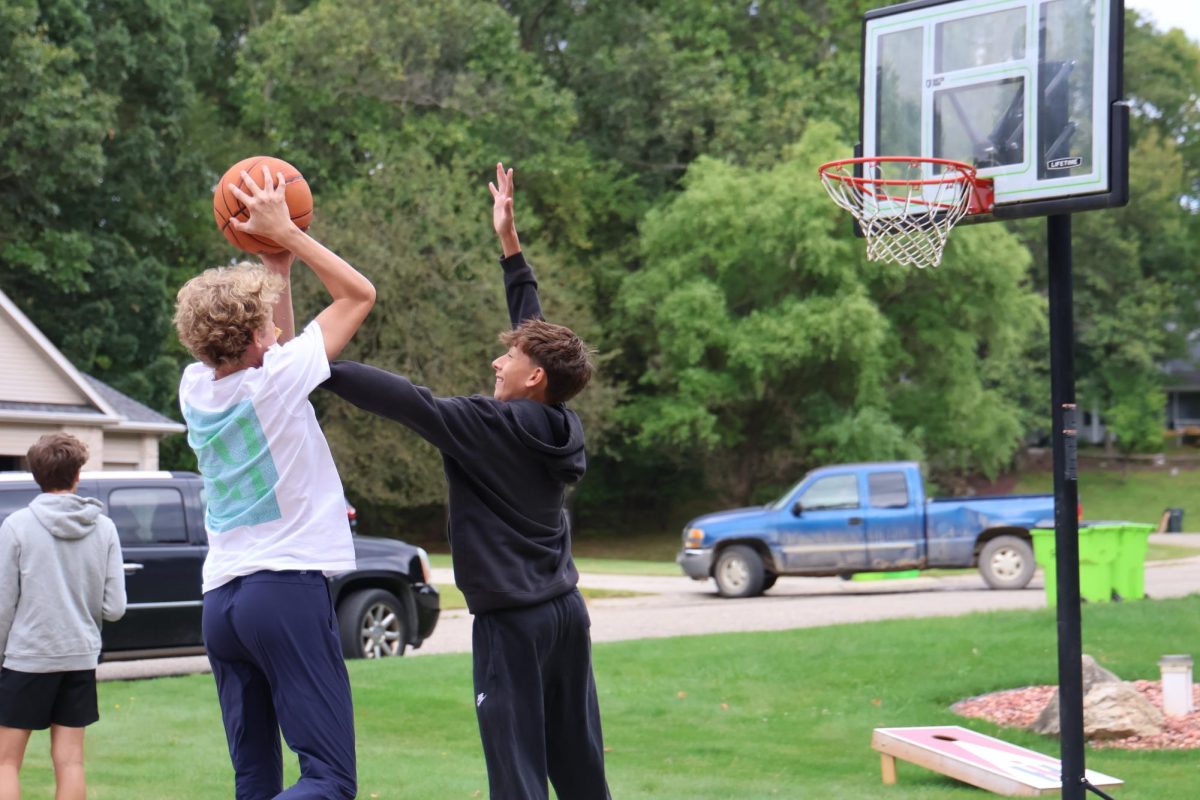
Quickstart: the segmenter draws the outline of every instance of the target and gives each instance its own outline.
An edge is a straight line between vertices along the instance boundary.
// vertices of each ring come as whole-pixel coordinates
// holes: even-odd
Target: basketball
[[[234,217],[244,222],[249,219],[249,212],[228,187],[231,183],[249,195],[250,190],[242,183],[241,171],[247,172],[257,184],[262,184],[262,170],[264,166],[268,167],[274,180],[278,180],[278,173],[282,173],[285,184],[285,194],[292,221],[302,230],[306,230],[311,222],[313,211],[313,203],[309,186],[300,171],[286,161],[268,156],[255,156],[240,161],[229,168],[221,178],[214,193],[213,212],[219,230],[231,244],[247,253],[264,254],[282,253],[284,249],[266,237],[237,231],[229,221]]]

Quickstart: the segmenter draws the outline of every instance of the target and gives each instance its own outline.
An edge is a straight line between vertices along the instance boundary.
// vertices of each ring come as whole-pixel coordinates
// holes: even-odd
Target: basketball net
[[[991,181],[977,178],[975,168],[964,163],[940,159],[900,157],[879,157],[841,160],[822,165],[819,170],[823,185],[833,201],[853,215],[867,243],[868,260],[914,265],[920,268],[939,266],[950,230],[967,214],[991,210]]]

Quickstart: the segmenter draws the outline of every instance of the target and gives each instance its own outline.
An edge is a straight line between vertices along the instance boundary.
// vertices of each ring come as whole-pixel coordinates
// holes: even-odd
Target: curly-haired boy
[[[326,576],[355,568],[355,556],[339,476],[307,395],[329,376],[329,363],[349,341],[375,303],[374,286],[353,267],[295,226],[288,213],[281,174],[276,181],[265,168],[262,187],[243,171],[249,194],[230,187],[249,211],[249,222],[231,221],[240,231],[265,236],[287,249],[282,255],[263,255],[263,266],[248,264],[211,269],[188,282],[178,293],[175,321],[180,340],[199,361],[186,368],[180,384],[180,402],[207,493],[206,529],[210,548],[203,570],[203,630],[235,771],[237,798],[274,797],[282,792],[282,757],[278,733],[299,756],[300,779],[285,795],[290,798],[353,798],[356,793],[356,766],[351,695]],[[310,266],[333,300],[299,335],[295,335],[290,288],[290,266],[297,256]]]

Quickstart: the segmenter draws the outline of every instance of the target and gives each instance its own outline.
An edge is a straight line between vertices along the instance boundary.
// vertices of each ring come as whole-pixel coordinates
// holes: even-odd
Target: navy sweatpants
[[[354,798],[357,792],[352,700],[348,676],[342,657],[334,609],[327,581],[319,571],[264,572],[238,578],[204,595],[203,622],[204,640],[216,682],[230,756],[236,773],[236,800],[264,800],[277,797],[293,800]],[[300,779],[284,792],[279,732],[299,758]]]
[[[591,662],[590,621],[582,596],[576,590],[534,606],[479,614],[473,622],[473,659],[477,714],[493,800],[547,800],[547,777],[561,800],[608,800],[610,796],[605,778],[601,723]]]

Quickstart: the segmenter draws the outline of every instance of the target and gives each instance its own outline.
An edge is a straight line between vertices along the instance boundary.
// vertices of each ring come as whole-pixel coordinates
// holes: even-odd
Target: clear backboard
[[[1128,198],[1128,109],[1122,102],[1123,0],[919,0],[867,12],[864,18],[860,157],[911,156],[931,160],[919,166],[930,180],[946,167],[933,159],[946,159],[974,166],[979,178],[993,180],[994,218],[1010,218],[1059,214],[1124,205]]]

